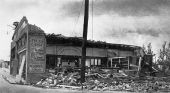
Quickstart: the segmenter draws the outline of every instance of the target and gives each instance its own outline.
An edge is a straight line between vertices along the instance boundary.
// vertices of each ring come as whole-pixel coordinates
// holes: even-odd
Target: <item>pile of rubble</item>
[[[64,86],[67,87],[72,87],[80,89],[83,87],[83,89],[98,91],[128,91],[139,92],[146,91],[144,92],[153,91],[169,91],[170,89],[170,83],[164,82],[166,81],[162,78],[158,78],[150,77],[140,78],[138,77],[134,78],[130,77],[123,73],[118,73],[111,70],[106,71],[100,70],[95,70],[97,69],[93,70],[87,71],[86,76],[86,82],[82,84],[80,82],[80,74],[79,72],[71,71],[73,70],[59,72],[55,74],[52,74],[47,78],[43,80],[43,79],[36,84],[36,86],[48,88],[60,88]]]
[[[51,74],[48,78],[44,79],[40,79],[42,80],[40,81],[36,84],[36,86],[41,87],[48,87],[46,88],[52,87],[56,87],[58,85],[63,85],[76,86],[80,86],[80,76],[79,72],[64,71],[63,72],[59,72],[55,74]]]

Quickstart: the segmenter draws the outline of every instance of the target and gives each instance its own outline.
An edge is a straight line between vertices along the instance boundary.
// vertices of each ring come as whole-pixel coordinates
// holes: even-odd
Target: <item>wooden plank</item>
[[[25,59],[25,55],[23,55],[21,65],[19,69],[19,74],[15,77],[19,80],[22,80],[22,75],[24,67],[26,57]]]

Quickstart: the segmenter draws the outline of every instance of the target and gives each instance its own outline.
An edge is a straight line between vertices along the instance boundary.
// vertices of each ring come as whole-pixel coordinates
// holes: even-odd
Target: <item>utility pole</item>
[[[85,72],[86,68],[85,68],[86,54],[86,49],[87,37],[88,23],[88,18],[89,4],[89,0],[85,0],[85,4],[84,17],[83,33],[82,47],[82,54],[81,67],[81,83],[84,83],[85,81]]]

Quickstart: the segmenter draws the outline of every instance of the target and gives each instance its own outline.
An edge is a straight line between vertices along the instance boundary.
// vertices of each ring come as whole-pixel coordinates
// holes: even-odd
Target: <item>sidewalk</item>
[[[15,77],[11,75],[10,76],[10,72],[8,68],[0,68],[0,74],[2,75],[3,79],[5,79],[8,83],[13,84],[17,84],[17,80],[16,77]]]

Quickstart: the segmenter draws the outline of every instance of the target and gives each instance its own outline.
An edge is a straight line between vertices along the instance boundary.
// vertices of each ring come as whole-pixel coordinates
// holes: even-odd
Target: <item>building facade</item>
[[[40,28],[34,25],[29,24],[26,18],[27,17],[23,17],[20,22],[15,22],[14,25],[16,26],[15,31],[12,38],[11,47],[11,51],[10,74],[25,80],[28,83],[34,83],[38,81],[47,73],[51,70],[53,70],[58,67],[62,67],[69,66],[76,68],[80,68],[81,64],[81,59],[82,47],[81,49],[82,42],[82,38],[78,37],[67,37],[60,34],[54,35],[56,34],[47,34]],[[86,63],[85,63],[87,68],[93,67],[97,67],[113,69],[128,69],[128,70],[132,69],[133,65],[138,66],[139,64],[139,58],[142,54],[142,50],[141,47],[137,46],[120,44],[115,44],[98,41],[87,40],[86,57]]]

